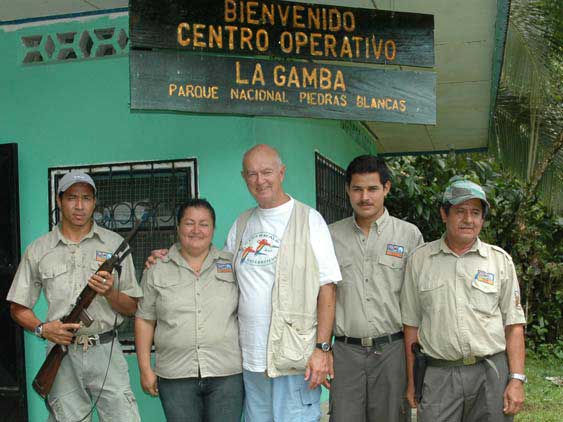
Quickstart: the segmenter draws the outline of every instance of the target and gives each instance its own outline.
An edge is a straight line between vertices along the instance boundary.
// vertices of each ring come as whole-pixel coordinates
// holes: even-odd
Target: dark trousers
[[[331,383],[330,398],[330,422],[404,422],[410,420],[410,410],[405,401],[406,381],[406,371],[404,343],[401,339],[385,345],[380,350],[335,341],[333,347],[335,378]]]
[[[166,417],[168,422],[240,422],[243,405],[244,391],[242,373],[230,376],[220,377],[168,379],[158,377],[158,383],[159,393]]]

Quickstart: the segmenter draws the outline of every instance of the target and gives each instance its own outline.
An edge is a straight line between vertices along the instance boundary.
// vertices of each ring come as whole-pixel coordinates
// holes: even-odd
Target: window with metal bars
[[[345,190],[345,170],[317,152],[316,151],[315,156],[316,192],[316,208],[321,214],[327,223],[329,224],[352,215],[352,209]]]
[[[95,182],[97,188],[96,207],[94,213],[94,219],[97,224],[125,236],[137,220],[146,214],[149,218],[142,226],[131,246],[137,278],[140,283],[145,259],[153,249],[168,247],[176,241],[176,215],[178,207],[189,198],[198,197],[197,186],[197,162],[195,158],[176,161],[153,161],[129,163],[106,164],[93,166],[78,166],[49,168],[50,208],[49,222],[52,229],[59,221],[59,211],[56,205],[56,194],[60,178],[66,173],[72,170],[79,170],[89,174]],[[134,335],[132,319],[128,319],[119,329],[119,338],[126,351],[134,352]]]

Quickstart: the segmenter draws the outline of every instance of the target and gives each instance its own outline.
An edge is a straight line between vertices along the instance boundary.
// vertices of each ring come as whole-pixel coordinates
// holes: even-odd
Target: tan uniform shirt
[[[399,305],[400,293],[402,287],[406,257],[423,241],[422,235],[415,225],[393,217],[385,210],[383,215],[373,224],[367,237],[357,225],[353,217],[346,218],[329,226],[342,275],[342,281],[337,284],[337,299],[334,332],[335,336],[362,337],[376,337],[397,332],[402,330],[401,314]]]
[[[435,359],[456,360],[472,356],[481,357],[498,353],[506,349],[504,325],[525,324],[525,318],[520,301],[520,291],[514,266],[511,257],[499,247],[487,244],[478,239],[469,251],[460,256],[451,251],[443,238],[419,247],[409,259],[405,275],[405,281],[401,297],[402,316],[404,324],[419,328],[419,341],[426,353]]]
[[[100,227],[94,223],[90,232],[77,244],[63,237],[58,226],[29,245],[25,252],[6,299],[32,309],[43,289],[48,305],[46,322],[56,320],[68,314],[73,307],[78,296],[86,285],[88,280],[104,260],[110,257],[124,239],[115,233]],[[102,333],[113,329],[116,314],[105,298],[97,295],[87,310],[95,320],[91,326],[81,328],[77,333],[89,335]],[[130,256],[124,260],[121,278],[114,270],[114,288],[131,297],[139,297],[143,294],[137,283],[132,260]],[[116,324],[122,324],[124,317],[118,314]]]
[[[146,320],[156,321],[154,340],[156,351],[156,374],[164,378],[179,378],[198,377],[199,373],[204,377],[226,376],[242,372],[241,353],[239,344],[237,312],[238,298],[238,288],[233,275],[231,253],[219,251],[213,245],[199,273],[195,273],[181,255],[177,244],[170,249],[168,256],[145,272],[142,283],[144,297],[139,303],[136,316]]]

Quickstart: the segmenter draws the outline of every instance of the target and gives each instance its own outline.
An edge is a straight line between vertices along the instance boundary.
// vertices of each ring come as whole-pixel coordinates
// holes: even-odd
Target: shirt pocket
[[[236,305],[238,302],[238,288],[233,272],[218,272],[215,274],[216,288],[218,289],[220,297],[227,301],[227,303],[233,302]]]
[[[341,288],[346,286],[351,285],[354,276],[353,273],[353,263],[351,259],[343,259],[345,260],[339,261],[339,265],[342,278],[342,280],[337,283],[337,288]]]
[[[89,266],[89,270],[86,271],[89,279],[89,277],[97,272],[101,264],[100,262],[96,261],[91,261]],[[115,278],[114,283],[114,284],[118,282],[117,281]]]
[[[167,271],[162,274],[154,278],[153,282],[157,290],[156,307],[157,319],[163,319],[172,324],[172,320],[177,321],[177,316],[183,312],[193,313],[195,310],[195,301],[194,297],[195,293],[194,283],[192,279],[186,276],[182,277],[181,272],[172,275],[173,271]]]
[[[235,280],[233,272],[217,272],[215,276],[218,281],[226,283],[235,283]]]
[[[45,265],[40,266],[39,271],[45,295],[49,303],[59,300],[65,299],[69,295],[70,287],[70,279],[69,266],[65,263]]]
[[[470,301],[472,309],[476,311],[489,316],[494,314],[498,308],[499,298],[498,300],[499,294],[497,283],[491,284],[480,281],[474,278],[471,284],[471,296]]]
[[[383,279],[387,281],[389,287],[392,291],[397,293],[400,292],[403,283],[404,269],[405,264],[403,259],[393,257],[389,256],[378,256],[378,262],[380,266],[380,269],[383,274]]]
[[[429,309],[434,307],[443,306],[445,302],[445,296],[446,292],[445,283],[439,280],[424,280],[419,286],[420,301],[423,308],[425,309]]]

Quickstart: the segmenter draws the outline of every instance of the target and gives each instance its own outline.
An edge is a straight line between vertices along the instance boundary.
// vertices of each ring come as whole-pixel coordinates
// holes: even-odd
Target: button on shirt
[[[401,303],[403,324],[419,328],[419,342],[427,354],[436,359],[457,360],[472,356],[481,357],[498,353],[506,349],[504,325],[525,324],[525,317],[520,301],[520,291],[514,265],[510,256],[501,248],[484,243],[478,239],[470,250],[460,256],[454,253],[446,244],[444,237],[418,248],[409,259],[405,275],[405,281],[401,296]]]
[[[342,274],[342,280],[337,286],[337,299],[334,332],[335,336],[362,337],[376,337],[397,332],[402,330],[401,314],[399,304],[401,287],[403,283],[404,265],[407,257],[423,240],[422,234],[415,225],[393,217],[385,209],[384,214],[372,224],[367,237],[357,224],[353,216],[335,223],[329,227]]]
[[[240,347],[239,347],[237,314],[238,290],[233,274],[231,253],[219,251],[213,245],[205,260],[199,274],[192,270],[180,253],[180,248],[177,243],[170,249],[168,256],[145,272],[142,283],[144,297],[139,303],[136,316],[142,319],[156,321],[154,340],[156,351],[156,374],[161,377],[168,378],[208,377],[233,375],[242,372]]]
[[[47,234],[34,241],[26,250],[6,299],[32,309],[43,289],[48,305],[46,321],[59,320],[71,311],[78,296],[87,284],[88,280],[104,260],[110,257],[124,239],[117,234],[100,227],[94,223],[89,233],[78,243],[70,241],[63,236],[58,226]],[[91,335],[99,334],[113,329],[116,314],[105,298],[97,295],[88,308],[88,313],[95,319],[90,327],[82,327],[77,334]],[[123,293],[134,298],[143,295],[137,283],[132,260],[129,255],[122,265],[121,277],[114,271],[114,288],[118,288]],[[117,325],[123,323],[124,317],[118,314]]]

